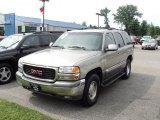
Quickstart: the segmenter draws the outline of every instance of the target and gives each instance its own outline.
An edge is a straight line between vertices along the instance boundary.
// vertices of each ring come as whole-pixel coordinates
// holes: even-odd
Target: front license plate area
[[[41,87],[39,85],[32,83],[30,83],[31,88],[32,90],[37,92],[41,91]]]

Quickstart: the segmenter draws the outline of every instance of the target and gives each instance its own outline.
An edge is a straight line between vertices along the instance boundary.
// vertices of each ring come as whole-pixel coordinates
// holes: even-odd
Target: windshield
[[[68,33],[64,33],[61,37],[60,36],[57,40],[53,45],[53,47],[69,48],[70,50],[71,48],[78,49],[93,50],[100,50],[102,45],[102,36],[104,36],[100,33],[83,32],[70,32]]]
[[[10,36],[9,36],[4,39],[0,42],[0,47],[9,48],[11,47],[12,48],[16,47],[19,42],[19,40],[20,42],[23,37],[22,35],[12,35]]]
[[[152,40],[145,40],[144,43],[155,43],[157,41],[150,39]]]
[[[151,39],[151,36],[143,36],[142,39]]]

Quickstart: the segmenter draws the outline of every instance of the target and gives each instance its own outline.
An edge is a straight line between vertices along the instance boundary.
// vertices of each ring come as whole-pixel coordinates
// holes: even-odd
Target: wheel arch
[[[93,74],[97,74],[99,76],[100,80],[99,82],[101,82],[98,84],[101,84],[103,77],[102,69],[99,67],[94,69],[93,69],[87,73],[85,79],[87,80],[89,76]]]

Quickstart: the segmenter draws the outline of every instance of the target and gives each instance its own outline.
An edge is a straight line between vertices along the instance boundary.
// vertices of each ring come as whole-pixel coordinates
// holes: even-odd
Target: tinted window
[[[111,44],[115,44],[115,41],[112,33],[107,33],[105,37],[105,48],[108,48],[108,45]]]
[[[22,45],[23,46],[39,46],[40,45],[39,38],[38,36],[30,36],[26,38]]]
[[[49,44],[51,41],[51,36],[49,35],[42,35],[40,36],[42,45],[49,45]]]
[[[131,38],[129,36],[126,32],[123,32],[124,38],[124,39],[126,42],[126,44],[132,44]]]
[[[124,42],[124,41],[120,33],[115,33],[116,41],[117,39],[118,45],[119,47],[123,47],[125,45]]]
[[[57,39],[64,33],[52,33],[55,39]]]

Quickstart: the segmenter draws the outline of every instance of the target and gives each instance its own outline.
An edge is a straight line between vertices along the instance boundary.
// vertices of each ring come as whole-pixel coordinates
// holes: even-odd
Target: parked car
[[[140,44],[144,43],[143,42],[143,41],[152,39],[152,37],[150,36],[143,36],[140,41]]]
[[[149,39],[151,40],[147,40],[143,41],[142,46],[141,48],[144,49],[154,49],[154,50],[158,49],[158,45],[156,40],[154,39]]]
[[[0,41],[4,39],[5,38],[7,37],[5,36],[0,36]]]
[[[158,46],[160,46],[160,37],[159,35],[156,39]]]
[[[70,31],[65,33],[52,45],[50,49],[43,50],[24,57],[19,60],[18,67],[18,72],[16,72],[16,78],[19,84],[25,88],[34,92],[46,93],[49,94],[64,97],[62,98],[70,99],[81,100],[84,106],[90,106],[96,103],[99,94],[100,86],[103,87],[107,86],[112,83],[116,80],[121,77],[127,80],[130,76],[131,70],[131,64],[133,57],[133,48],[131,39],[125,31],[115,30],[80,30],[75,31]]]
[[[130,36],[133,44],[138,44],[140,42],[140,38],[137,36]]]
[[[61,33],[61,34],[64,32],[56,31],[54,33],[44,32],[40,32],[24,34],[15,34],[7,37],[0,42],[0,84],[9,83],[7,82],[11,81],[15,74],[15,73],[18,69],[18,62],[19,58],[23,57],[24,56],[37,51],[40,50],[44,49],[49,47],[49,43],[51,42],[55,42],[55,41]]]

